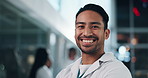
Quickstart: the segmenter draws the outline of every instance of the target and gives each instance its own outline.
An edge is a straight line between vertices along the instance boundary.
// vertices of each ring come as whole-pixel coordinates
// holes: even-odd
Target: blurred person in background
[[[66,62],[66,66],[72,63],[77,59],[78,59],[77,52],[75,48],[71,47],[70,49],[69,47],[68,54],[68,58]]]
[[[121,61],[117,60],[113,54],[114,53],[108,53],[104,52],[104,41],[109,38],[110,31],[108,28],[108,22],[109,18],[108,15],[102,7],[98,5],[94,4],[87,4],[77,12],[76,16],[75,27],[75,38],[77,45],[80,49],[82,53],[81,57],[72,64],[71,64],[64,69],[58,74],[56,78],[132,78],[131,75],[130,71],[128,69]]]
[[[45,48],[38,48],[36,52],[35,59],[35,61],[32,67],[29,78],[53,78],[51,71],[49,68],[51,67],[51,61],[48,56],[48,54]]]

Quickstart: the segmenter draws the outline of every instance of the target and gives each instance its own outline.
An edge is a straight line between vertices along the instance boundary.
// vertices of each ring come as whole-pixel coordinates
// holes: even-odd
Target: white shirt
[[[45,64],[43,67],[39,68],[36,74],[36,78],[53,78],[51,71]]]
[[[131,74],[128,69],[123,63],[119,61],[114,57],[113,53],[105,53],[104,55],[90,66],[82,77],[83,78],[132,78]],[[56,78],[77,78],[78,70],[79,70],[79,66],[81,63],[81,58],[78,59],[78,60],[64,69],[58,74]]]
[[[87,69],[92,65],[79,65],[80,72],[80,76],[81,75],[87,71]]]

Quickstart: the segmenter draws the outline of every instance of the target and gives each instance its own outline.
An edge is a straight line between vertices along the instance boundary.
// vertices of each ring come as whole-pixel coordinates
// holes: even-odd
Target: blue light
[[[119,49],[119,54],[118,52],[117,57],[120,61],[129,62],[130,60],[130,52],[126,51],[126,47],[124,46],[120,46]]]
[[[126,47],[124,46],[120,46],[119,49],[119,53],[124,55],[126,51]]]

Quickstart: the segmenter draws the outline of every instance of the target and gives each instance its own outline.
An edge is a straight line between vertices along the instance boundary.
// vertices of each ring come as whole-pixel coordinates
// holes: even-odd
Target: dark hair
[[[69,50],[70,52],[73,51],[75,52],[77,50],[74,48],[70,48]]]
[[[48,58],[48,56],[47,52],[45,48],[38,48],[36,51],[35,57],[35,61],[32,67],[29,78],[35,78],[37,70],[42,66],[45,65],[46,62]]]
[[[103,21],[105,26],[104,25],[104,29],[107,29],[108,27],[109,16],[108,15],[102,7],[98,5],[94,4],[88,4],[86,5],[82,8],[80,8],[76,15],[76,19],[78,15],[82,12],[87,10],[91,10],[96,12],[102,16],[103,17]]]

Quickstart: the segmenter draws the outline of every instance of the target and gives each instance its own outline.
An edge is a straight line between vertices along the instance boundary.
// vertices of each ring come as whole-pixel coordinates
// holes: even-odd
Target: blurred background
[[[113,52],[118,60],[122,61],[129,69],[132,73],[133,78],[148,78],[148,0],[0,0],[0,78],[28,78],[30,71],[32,65],[34,61],[35,50],[40,47],[45,47],[48,51],[52,60],[52,67],[51,67],[54,78],[61,69],[66,66],[65,64],[68,57],[68,49],[72,47],[76,48],[77,52],[76,56],[80,58],[81,54],[79,50],[75,44],[74,35],[74,29],[75,15],[79,8],[83,6],[88,3],[93,3],[101,5],[106,11],[109,15],[110,19],[109,24],[109,28],[111,32],[110,38],[105,42],[105,52]]]

